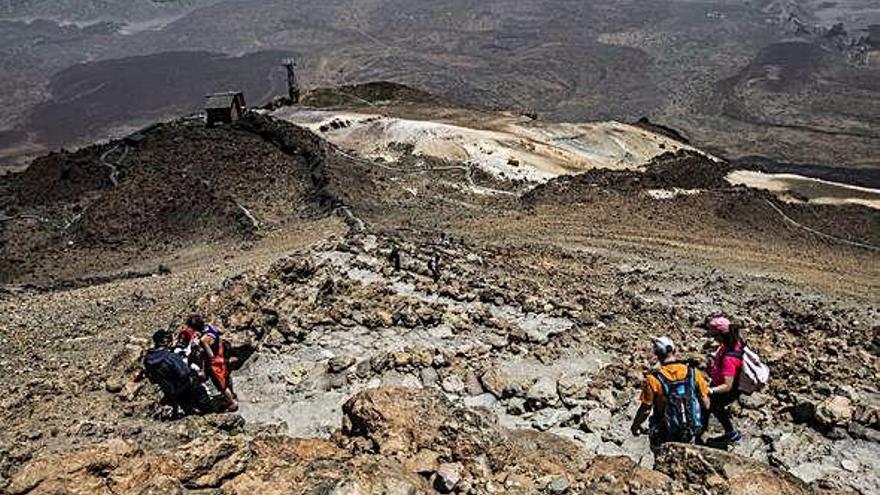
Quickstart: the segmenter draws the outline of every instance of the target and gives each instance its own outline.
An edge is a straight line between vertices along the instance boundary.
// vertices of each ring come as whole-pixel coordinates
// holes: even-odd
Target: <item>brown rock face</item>
[[[732,495],[807,495],[815,491],[785,472],[743,457],[711,449],[677,444],[667,445],[656,460],[656,471],[643,468],[627,457],[588,457],[580,445],[556,435],[530,430],[509,430],[500,426],[488,412],[455,406],[436,390],[382,387],[361,392],[344,404],[344,428],[333,436],[336,441],[263,435],[230,435],[221,431],[168,451],[144,451],[119,438],[67,453],[49,455],[32,461],[14,474],[5,492],[13,495],[72,494],[159,494],[216,493],[228,495],[261,494],[403,495],[444,493],[475,494],[593,493],[608,494],[706,493]]]
[[[672,493],[672,480],[662,473],[642,468],[629,458],[625,457],[599,457],[592,462],[585,472],[586,487],[589,493],[613,494],[624,493]]]
[[[35,494],[50,493],[91,494],[112,493],[103,486],[103,480],[99,473],[115,469],[127,461],[134,453],[134,447],[121,440],[112,440],[103,444],[83,449],[61,456],[50,456],[33,461],[20,470],[7,488],[8,492],[14,495],[29,493]]]
[[[10,494],[172,494],[208,491],[231,495],[254,494],[301,494],[318,492],[340,494],[372,493],[395,494],[426,493],[432,492],[422,477],[408,472],[398,462],[375,456],[354,457],[325,440],[306,440],[283,437],[235,437],[208,441],[199,440],[170,451],[155,453],[143,453],[122,440],[114,440],[74,452],[46,457],[31,463],[15,476],[8,488]]]
[[[679,444],[666,444],[656,459],[655,469],[670,476],[690,491],[697,492],[703,487],[714,493],[736,495],[803,495],[817,493],[814,489],[788,473],[751,459],[710,448]]]
[[[467,493],[472,489],[477,493],[574,493],[589,487],[597,493],[618,493],[633,489],[635,493],[667,491],[671,485],[669,478],[662,474],[642,468],[627,458],[597,458],[590,460],[579,445],[557,435],[530,430],[509,430],[498,425],[494,417],[485,412],[456,407],[441,394],[430,389],[410,389],[399,387],[383,387],[362,392],[355,396],[344,406],[346,435],[369,439],[376,450],[385,455],[403,458],[405,464],[434,480],[433,488],[442,492]],[[428,472],[431,466],[437,466],[433,473]]]
[[[510,386],[506,376],[497,369],[493,367],[483,373],[480,377],[480,381],[483,387],[497,398],[502,399],[505,395],[506,389]]]
[[[363,456],[356,458],[325,440],[303,440],[278,437],[272,437],[255,441],[256,458],[247,471],[233,478],[222,486],[221,493],[232,495],[255,494],[279,494],[331,493],[341,495],[367,494],[371,493],[404,494],[431,493],[430,489],[424,480],[416,474],[408,472],[396,461],[374,456]]]

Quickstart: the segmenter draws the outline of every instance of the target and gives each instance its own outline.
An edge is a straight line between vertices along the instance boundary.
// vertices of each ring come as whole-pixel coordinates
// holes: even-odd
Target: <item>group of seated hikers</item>
[[[189,316],[184,327],[180,329],[175,337],[170,330],[158,330],[153,335],[153,348],[147,351],[143,358],[144,373],[149,380],[158,386],[163,395],[162,404],[172,407],[172,414],[204,414],[214,412],[234,411],[238,409],[237,398],[233,388],[229,367],[238,360],[231,354],[231,346],[212,325],[206,324],[200,315],[194,314]],[[211,399],[204,384],[209,380],[220,394]]]
[[[656,449],[665,442],[695,443],[718,447],[724,447],[740,441],[742,437],[732,423],[729,406],[737,401],[741,393],[750,393],[762,389],[769,377],[769,371],[741,337],[741,326],[722,316],[708,317],[704,325],[706,335],[717,343],[718,347],[708,363],[708,382],[697,362],[680,360],[676,353],[675,343],[668,337],[653,338],[652,351],[659,364],[646,377],[641,390],[640,405],[630,429],[634,435],[642,434],[642,425],[650,416],[648,433],[652,448]],[[722,435],[703,440],[703,436],[708,428],[708,420],[712,415],[717,419],[724,431]]]

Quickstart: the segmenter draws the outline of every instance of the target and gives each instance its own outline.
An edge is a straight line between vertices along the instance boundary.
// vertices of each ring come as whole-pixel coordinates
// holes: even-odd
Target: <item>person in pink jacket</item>
[[[714,416],[725,430],[723,435],[710,439],[707,443],[734,443],[741,440],[741,433],[734,428],[729,410],[729,406],[739,398],[737,383],[739,374],[743,364],[743,351],[745,344],[741,339],[738,327],[732,324],[730,320],[721,316],[710,318],[707,323],[707,335],[715,340],[719,345],[710,363],[709,371],[710,381],[709,395],[711,400],[711,406],[708,412],[710,417]]]

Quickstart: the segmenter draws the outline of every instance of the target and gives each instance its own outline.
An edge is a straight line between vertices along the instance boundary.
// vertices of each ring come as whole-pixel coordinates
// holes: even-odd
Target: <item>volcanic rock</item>
[[[506,376],[498,368],[492,367],[485,371],[480,377],[480,381],[485,389],[487,391],[493,394],[496,398],[501,399],[505,396],[505,391],[510,386]]]
[[[350,356],[337,356],[328,360],[328,371],[332,373],[339,373],[347,369],[356,363],[356,359]]]
[[[818,423],[824,427],[831,428],[838,426],[846,427],[849,423],[853,416],[853,409],[851,400],[845,396],[835,395],[825,400],[818,405],[816,409],[815,418]]]
[[[527,402],[531,404],[535,408],[543,406],[553,406],[558,402],[558,398],[556,382],[552,379],[548,377],[540,377],[528,390],[526,394]]]
[[[441,384],[441,388],[445,391],[452,394],[460,394],[464,392],[466,388],[465,384],[462,380],[458,375],[450,375],[442,380]]]
[[[579,401],[587,398],[589,394],[590,384],[588,377],[581,375],[566,375],[559,378],[557,385],[558,394],[561,400],[567,405],[574,405]]]
[[[484,450],[500,441],[505,435],[492,417],[484,413],[456,408],[449,400],[431,389],[415,389],[399,387],[385,387],[361,392],[343,405],[344,418],[343,429],[349,436],[362,436],[372,440],[380,453],[413,453],[423,448],[435,450],[448,458],[452,453],[463,454]]]
[[[461,479],[461,473],[463,466],[459,463],[447,463],[439,465],[436,472],[433,485],[440,493],[449,493],[456,487]]]
[[[600,433],[606,430],[611,425],[612,414],[609,410],[602,408],[595,408],[589,410],[583,418],[582,425],[584,430],[588,432]]]
[[[506,409],[509,414],[517,416],[522,414],[526,411],[525,406],[525,399],[514,397],[508,400]]]
[[[684,484],[691,490],[698,491],[703,487],[711,486],[713,491],[733,494],[770,495],[806,495],[816,493],[810,486],[786,472],[744,457],[714,449],[690,445],[669,443],[664,445],[655,461],[655,469]]]

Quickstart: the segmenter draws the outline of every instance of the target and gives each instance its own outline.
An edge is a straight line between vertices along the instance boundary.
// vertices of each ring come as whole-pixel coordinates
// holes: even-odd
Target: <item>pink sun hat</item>
[[[724,317],[713,317],[708,321],[707,328],[707,334],[712,336],[717,335],[724,335],[729,333],[731,324],[730,320]]]

